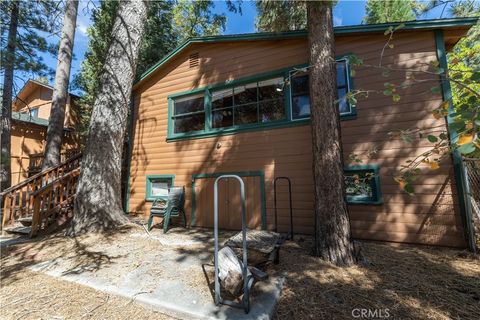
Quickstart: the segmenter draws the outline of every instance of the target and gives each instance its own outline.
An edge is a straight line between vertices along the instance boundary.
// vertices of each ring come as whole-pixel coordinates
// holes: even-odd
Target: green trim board
[[[196,198],[195,183],[197,179],[201,179],[216,178],[222,175],[237,175],[241,177],[252,177],[256,176],[260,177],[261,206],[261,221],[262,229],[266,231],[266,224],[267,226],[266,217],[266,204],[265,181],[265,176],[263,171],[247,171],[243,172],[230,172],[212,173],[208,173],[192,174],[192,201],[191,222],[191,226],[195,226],[196,222]],[[213,199],[213,193],[212,196]]]
[[[158,198],[165,198],[167,197],[158,196],[156,197],[151,195],[152,184],[154,180],[161,180],[168,181],[169,187],[175,186],[174,185],[175,179],[175,175],[167,175],[161,174],[163,175],[147,175],[146,178],[146,190],[145,197],[146,201],[153,201]]]
[[[465,185],[466,178],[464,174],[462,156],[456,149],[452,153],[453,166],[459,203],[461,217],[465,232],[465,236],[471,249],[473,249],[475,245],[475,240],[473,239],[474,231],[472,230],[471,219],[471,212],[467,211]],[[445,74],[441,74],[440,77],[441,89],[443,101],[448,101],[448,107],[447,124],[450,141],[456,141],[458,138],[458,134],[450,125],[454,121],[452,114],[455,112],[452,100],[452,93],[450,83],[445,77]],[[443,30],[434,30],[435,38],[437,58],[439,62],[439,66],[446,71],[448,70],[448,65],[447,56],[444,39]]]
[[[134,86],[134,90],[146,79],[158,69],[165,64],[191,44],[196,43],[206,43],[232,41],[276,40],[307,37],[307,31],[301,30],[302,31],[278,32],[267,32],[244,34],[198,37],[191,37],[186,40],[140,76]],[[404,27],[397,32],[406,30],[437,29],[457,27],[469,27],[475,25],[478,20],[477,16],[470,18],[462,18],[440,19],[404,22]],[[402,23],[384,23],[382,24],[377,24],[335,27],[333,32],[337,35],[362,33],[377,32],[383,32],[391,26],[396,27]]]
[[[234,134],[238,132],[255,131],[267,129],[280,128],[309,124],[309,118],[297,119],[292,119],[292,107],[291,78],[292,72],[308,68],[308,64],[302,64],[238,79],[210,85],[204,87],[177,93],[168,96],[167,142],[182,140]],[[284,77],[287,88],[283,87],[284,96],[285,119],[230,126],[222,128],[212,128],[212,92],[232,88],[236,86],[258,82],[277,77]],[[201,93],[204,95],[204,109],[202,112],[205,116],[203,130],[177,133],[174,132],[174,99],[197,95]],[[347,79],[346,79],[348,91],[353,90],[353,81],[350,75],[347,55],[341,55],[338,60],[347,61],[346,65]],[[348,120],[355,119],[357,114],[356,106],[349,104],[350,108],[350,112],[339,116],[341,120]],[[257,109],[259,105],[259,101],[257,101]]]
[[[48,120],[46,119],[40,118],[33,116],[28,113],[24,113],[12,111],[12,120],[13,120],[30,123],[35,124],[41,126],[48,126]]]
[[[346,196],[346,202],[349,204],[361,204],[378,205],[383,204],[383,200],[381,190],[379,172],[379,168],[380,168],[378,164],[366,164],[364,165],[350,165],[344,167],[344,173],[366,172],[370,172],[373,174],[371,185],[374,194],[372,197],[358,196]]]
[[[131,166],[133,149],[133,134],[134,130],[135,110],[133,100],[132,98],[130,101],[130,113],[128,119],[128,148],[127,155],[128,159],[127,166],[127,173],[125,191],[125,202],[124,206],[125,214],[129,214],[130,196],[131,193],[130,190]]]

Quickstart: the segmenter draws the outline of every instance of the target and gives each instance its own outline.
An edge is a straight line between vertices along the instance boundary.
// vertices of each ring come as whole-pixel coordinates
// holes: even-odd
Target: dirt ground
[[[277,310],[276,319],[351,319],[363,312],[370,312],[370,318],[409,319],[480,319],[480,259],[466,252],[450,249],[407,246],[397,246],[368,242],[361,242],[361,248],[367,262],[350,268],[339,268],[310,256],[311,238],[306,238],[288,242],[282,247],[280,264],[266,271],[285,273],[286,281]],[[105,264],[117,263],[116,258],[103,255],[101,249],[107,243],[114,243],[125,253],[142,241],[130,237],[131,230],[127,229],[110,235],[89,235],[74,239],[65,237],[60,233],[32,241],[3,248],[1,254],[0,318],[5,319],[172,319],[142,306],[132,300],[121,298],[80,285],[60,280],[29,270],[29,266],[57,257],[74,257],[84,265],[101,270]]]

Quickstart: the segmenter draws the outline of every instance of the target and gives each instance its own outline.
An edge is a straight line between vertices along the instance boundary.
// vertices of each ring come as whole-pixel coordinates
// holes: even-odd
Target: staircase
[[[8,232],[27,234],[31,237],[35,237],[41,231],[47,232],[51,228],[59,225],[65,222],[72,211],[75,194],[80,171],[81,154],[78,154],[55,166],[40,172],[20,183],[7,189],[0,193],[0,203],[2,210],[2,230]]]

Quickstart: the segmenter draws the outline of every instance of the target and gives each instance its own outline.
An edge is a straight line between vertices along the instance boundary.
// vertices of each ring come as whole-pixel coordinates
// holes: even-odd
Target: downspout
[[[472,220],[471,211],[468,210],[467,201],[466,178],[463,166],[462,155],[455,149],[452,153],[452,159],[457,192],[460,210],[460,214],[465,232],[464,236],[467,241],[470,250],[475,251],[475,243],[474,234],[472,226]],[[444,77],[448,69],[448,65],[444,39],[443,30],[434,30],[437,58],[439,62],[439,66],[445,71],[440,76],[441,88],[443,101],[448,101],[448,109],[447,124],[450,142],[458,140],[458,133],[449,126],[454,120],[452,116],[454,112],[450,82]]]

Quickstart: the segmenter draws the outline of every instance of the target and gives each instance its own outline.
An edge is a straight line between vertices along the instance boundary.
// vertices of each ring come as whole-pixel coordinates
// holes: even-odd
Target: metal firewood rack
[[[215,305],[223,304],[238,308],[244,308],[245,313],[249,313],[250,307],[250,290],[253,284],[254,280],[253,276],[248,271],[247,242],[246,238],[247,230],[247,222],[245,200],[245,189],[243,180],[238,175],[222,175],[215,180],[214,187],[214,251],[215,284],[214,286],[215,296]],[[243,257],[242,274],[244,283],[244,292],[240,303],[231,300],[223,299],[221,295],[220,289],[218,257],[219,247],[218,240],[219,242],[218,227],[218,182],[223,179],[227,179],[229,178],[235,179],[240,182],[242,218],[242,232],[243,242],[242,251]]]

